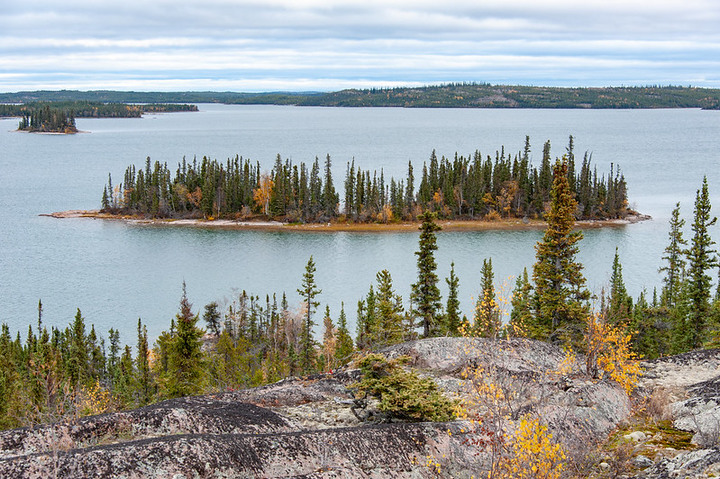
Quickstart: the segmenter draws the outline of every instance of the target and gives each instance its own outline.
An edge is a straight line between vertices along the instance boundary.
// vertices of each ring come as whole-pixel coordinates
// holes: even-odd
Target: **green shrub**
[[[395,359],[389,360],[383,355],[372,353],[359,360],[358,365],[363,374],[363,379],[354,385],[357,391],[377,397],[380,401],[379,409],[390,417],[411,421],[436,421],[440,422],[454,419],[456,402],[445,397],[432,379],[419,377],[414,371],[406,371],[401,366],[409,360],[406,356]]]

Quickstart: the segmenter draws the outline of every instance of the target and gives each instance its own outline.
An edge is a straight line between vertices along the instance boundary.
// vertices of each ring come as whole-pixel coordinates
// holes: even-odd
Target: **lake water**
[[[714,206],[720,204],[720,112],[693,110],[590,110],[353,109],[258,106],[200,105],[200,112],[149,115],[141,119],[78,119],[78,128],[87,132],[71,136],[16,133],[17,119],[0,119],[0,320],[24,335],[28,324],[36,324],[38,299],[42,299],[45,323],[65,327],[78,309],[106,338],[109,327],[120,329],[122,341],[134,343],[137,317],[147,323],[150,337],[156,337],[177,313],[183,279],[196,311],[210,301],[226,302],[244,288],[249,294],[286,293],[293,306],[300,302],[296,291],[309,256],[313,255],[317,265],[316,281],[322,290],[319,300],[337,317],[342,300],[352,321],[357,303],[382,268],[391,271],[397,291],[406,299],[416,274],[417,233],[336,233],[308,234],[287,232],[225,231],[137,226],[86,219],[52,219],[38,214],[71,209],[96,209],[109,171],[118,183],[127,164],[143,165],[147,156],[173,166],[184,157],[206,156],[223,160],[236,154],[256,160],[269,169],[277,153],[296,162],[332,155],[336,186],[343,183],[346,162],[353,158],[362,169],[383,167],[387,176],[404,177],[409,159],[418,173],[434,148],[440,155],[469,154],[478,149],[492,156],[503,144],[509,152],[521,151],[526,135],[530,135],[535,165],[540,161],[544,141],[551,140],[554,158],[563,154],[570,134],[574,135],[576,157],[589,150],[600,172],[607,173],[611,161],[621,166],[627,180],[631,205],[655,219],[640,224],[586,231],[579,258],[584,264],[589,286],[596,294],[608,281],[614,250],[618,248],[628,289],[633,295],[661,284],[657,271],[667,236],[667,221],[676,200],[682,203],[682,214],[690,220],[695,192],[707,174]],[[541,231],[439,233],[438,272],[441,278],[448,276],[451,262],[456,264],[463,310],[469,315],[479,287],[481,260],[492,257],[498,287],[534,263],[534,245]],[[719,226],[711,234],[720,239]]]

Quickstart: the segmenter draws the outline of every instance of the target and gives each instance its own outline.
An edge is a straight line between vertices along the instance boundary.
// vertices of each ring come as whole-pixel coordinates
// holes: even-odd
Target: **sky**
[[[209,0],[199,1],[165,0],[5,1],[0,9],[0,92],[46,89],[165,91],[327,91],[351,88],[414,86],[452,82],[477,82],[549,86],[686,85],[720,88],[720,0],[327,0]]]

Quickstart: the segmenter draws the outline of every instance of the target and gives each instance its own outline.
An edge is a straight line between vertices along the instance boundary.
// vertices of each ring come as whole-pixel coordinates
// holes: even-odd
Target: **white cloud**
[[[582,2],[561,0],[464,0],[440,3],[434,0],[290,0],[177,2],[168,0],[109,2],[69,0],[60,2],[13,2],[0,13],[0,90],[10,91],[26,80],[25,89],[66,81],[87,88],[108,88],[111,83],[145,90],[195,84],[199,89],[241,87],[256,89],[335,89],[345,87],[427,83],[470,80],[511,83],[578,84],[687,83],[717,86],[720,55],[720,3],[709,0],[587,0]]]

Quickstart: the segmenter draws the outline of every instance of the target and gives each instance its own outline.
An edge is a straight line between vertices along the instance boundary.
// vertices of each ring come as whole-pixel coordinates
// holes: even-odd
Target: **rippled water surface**
[[[86,133],[69,136],[17,133],[17,119],[0,119],[0,320],[23,332],[37,320],[37,302],[42,298],[45,323],[66,326],[77,309],[104,334],[112,326],[120,329],[123,340],[133,342],[137,317],[142,317],[153,337],[168,326],[177,309],[183,279],[196,310],[212,300],[227,301],[241,289],[259,295],[287,292],[291,305],[299,302],[296,291],[309,255],[315,256],[322,305],[328,304],[336,317],[342,300],[351,319],[357,303],[381,268],[390,270],[399,293],[407,300],[410,285],[414,280],[417,233],[334,233],[312,234],[147,227],[80,219],[58,220],[37,215],[54,211],[97,208],[109,171],[118,180],[129,163],[144,164],[146,156],[174,165],[184,157],[206,156],[221,159],[237,155],[256,160],[269,169],[278,153],[297,162],[332,155],[336,185],[342,185],[346,162],[354,158],[363,169],[383,167],[386,175],[404,177],[409,159],[415,163],[416,176],[434,148],[440,155],[469,154],[478,149],[489,155],[504,145],[509,152],[521,151],[526,134],[531,136],[535,164],[541,157],[543,141],[551,140],[554,157],[563,154],[569,135],[575,136],[576,157],[588,150],[601,173],[606,173],[610,162],[620,165],[628,183],[630,200],[637,209],[654,217],[653,221],[617,228],[587,230],[581,246],[580,259],[585,265],[589,285],[596,293],[607,283],[615,247],[620,252],[627,286],[634,295],[659,285],[658,267],[667,236],[667,220],[674,203],[680,200],[685,217],[691,214],[695,192],[707,174],[713,203],[720,206],[720,112],[693,110],[598,111],[550,110],[359,109],[200,105],[200,112],[152,115],[139,119],[80,119],[77,126]],[[438,273],[445,278],[454,260],[460,281],[463,310],[470,315],[471,297],[477,294],[482,258],[492,257],[498,286],[532,266],[535,244],[542,232],[500,232],[439,233]],[[711,232],[720,239],[720,227]]]

